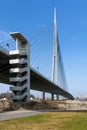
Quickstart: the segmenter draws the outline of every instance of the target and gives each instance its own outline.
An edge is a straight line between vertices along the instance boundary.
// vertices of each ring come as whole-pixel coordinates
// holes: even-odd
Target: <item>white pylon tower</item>
[[[53,53],[52,66],[52,81],[56,84],[58,85],[58,41],[57,30],[56,17],[56,8],[54,8],[54,27],[53,40]]]

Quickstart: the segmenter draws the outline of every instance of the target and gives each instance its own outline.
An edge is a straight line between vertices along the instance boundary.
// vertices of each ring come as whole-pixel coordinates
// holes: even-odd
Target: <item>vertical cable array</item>
[[[46,76],[49,77],[50,77],[51,73],[51,64],[52,60],[51,62],[52,58],[51,60],[52,54],[52,32],[53,32],[52,28],[52,24],[50,24],[50,25],[44,28],[42,28],[42,31],[41,29],[39,33],[38,31],[38,35],[34,35],[31,40],[31,42],[29,39],[30,43],[30,60],[31,64],[30,65],[35,69],[36,69]],[[49,61],[48,67],[47,69],[47,64]],[[50,68],[50,72],[49,70]],[[32,34],[33,36],[33,33]],[[44,70],[46,71],[43,71]]]
[[[64,89],[66,91],[68,91],[68,88],[65,74],[64,66],[61,53],[60,46],[58,46],[58,63],[59,77],[58,82],[60,87]]]

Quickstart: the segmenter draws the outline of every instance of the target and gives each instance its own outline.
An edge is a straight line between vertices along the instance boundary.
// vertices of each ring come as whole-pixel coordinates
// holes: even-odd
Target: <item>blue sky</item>
[[[0,41],[4,41],[10,38],[8,34],[11,32],[18,31],[22,33],[28,40],[32,42],[32,40],[36,39],[36,36],[41,35],[44,29],[45,30],[48,26],[48,31],[51,30],[53,22],[53,13],[54,7],[56,7],[57,17],[57,26],[60,45],[63,59],[66,76],[67,81],[70,93],[74,95],[75,96],[87,95],[87,44],[87,0],[13,0],[15,1],[9,0],[0,0]],[[39,62],[40,63],[36,65],[36,67],[41,65],[40,69],[38,70],[41,72],[47,76],[47,77],[51,77],[51,60],[47,60],[51,58],[52,57],[48,55],[50,54],[51,54],[52,50],[47,50],[47,48],[51,47],[52,49],[52,34],[47,34],[47,38],[49,35],[49,43],[51,44],[44,43],[44,45],[41,49],[46,53],[39,52],[37,53],[41,53],[41,56],[46,55],[44,56],[45,58],[47,54],[47,59],[46,58],[44,59],[40,57],[40,61],[43,63]],[[3,89],[1,84],[0,88],[1,93],[2,91],[6,90],[6,86],[4,85]],[[35,37],[34,33],[38,33],[37,34]],[[47,40],[47,39],[48,38],[44,39]]]

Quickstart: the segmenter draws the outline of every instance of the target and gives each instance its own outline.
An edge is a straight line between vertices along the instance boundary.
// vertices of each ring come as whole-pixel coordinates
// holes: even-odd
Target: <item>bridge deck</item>
[[[69,93],[64,90],[58,86],[56,85],[48,79],[46,78],[42,75],[36,71],[31,68],[30,71],[30,88],[35,90],[42,91],[55,94],[58,94],[67,98],[72,99],[73,99],[73,96]],[[10,58],[8,53],[4,50],[1,48],[0,49],[0,82],[3,83],[10,84],[9,79],[9,68],[11,67],[9,63],[9,58]]]

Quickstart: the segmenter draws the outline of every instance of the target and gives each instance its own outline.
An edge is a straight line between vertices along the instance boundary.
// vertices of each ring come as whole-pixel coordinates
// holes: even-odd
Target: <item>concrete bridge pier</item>
[[[11,84],[12,84],[10,88],[11,91],[13,91],[14,95],[12,99],[15,101],[29,101],[30,95],[30,63],[29,44],[27,40],[18,32],[14,32],[16,33],[12,33],[10,34],[12,37],[16,42],[16,50],[13,50],[9,52],[10,58],[9,63],[11,67],[9,71],[10,73],[10,77],[9,79]]]
[[[56,98],[56,100],[59,100],[59,95],[57,93]]]
[[[51,96],[51,100],[54,100],[54,94],[52,92]]]
[[[45,100],[45,92],[43,90],[42,95],[42,99]]]

